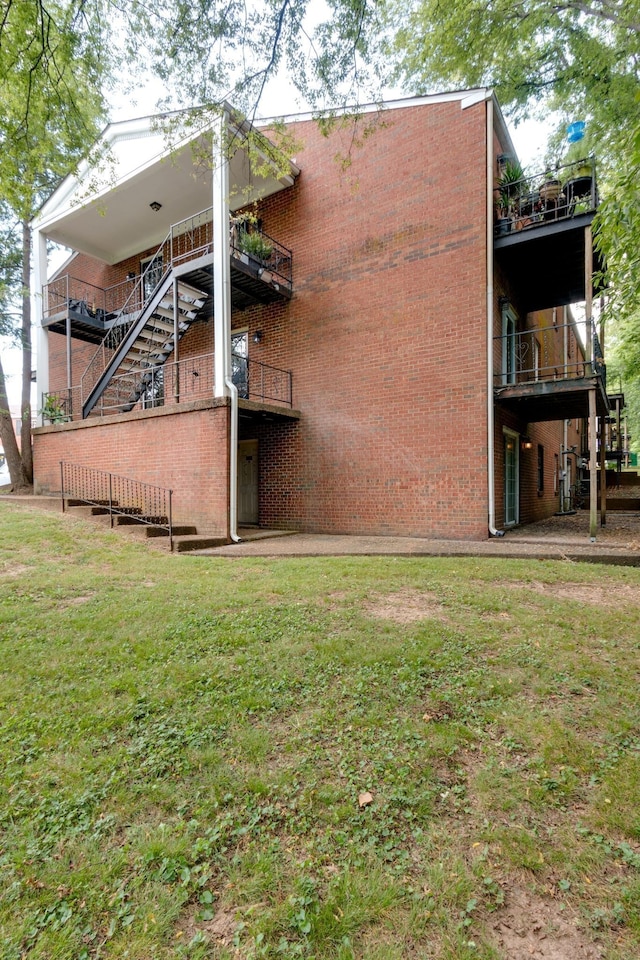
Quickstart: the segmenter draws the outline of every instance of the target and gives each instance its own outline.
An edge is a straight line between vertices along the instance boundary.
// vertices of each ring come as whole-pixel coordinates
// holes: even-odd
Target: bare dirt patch
[[[398,623],[409,623],[427,619],[448,620],[443,607],[435,593],[405,590],[401,592],[379,597],[364,605],[364,612],[375,618],[389,620]]]
[[[203,920],[198,918],[200,907],[194,909],[179,927],[179,932],[184,943],[189,943],[198,932],[209,942],[228,947],[232,945],[234,936],[239,922],[237,918],[235,909],[228,909],[220,908],[211,920]]]
[[[6,565],[0,569],[0,577],[11,578],[17,577],[27,572],[29,568],[23,564],[15,563]]]
[[[636,586],[629,584],[611,583],[587,584],[578,582],[548,583],[533,581],[525,585],[521,582],[512,582],[503,584],[512,589],[522,592],[528,589],[539,594],[600,606],[618,607],[622,601],[627,605],[640,606],[640,592]]]
[[[491,925],[496,944],[510,960],[589,960],[600,960],[604,955],[602,949],[582,933],[577,925],[575,917],[561,908],[562,904],[553,900],[544,900],[532,891],[516,886],[509,891],[506,904],[494,917]]]
[[[88,595],[80,595],[67,598],[59,604],[59,608],[65,608],[77,606],[80,606],[92,600],[95,594],[90,594]]]

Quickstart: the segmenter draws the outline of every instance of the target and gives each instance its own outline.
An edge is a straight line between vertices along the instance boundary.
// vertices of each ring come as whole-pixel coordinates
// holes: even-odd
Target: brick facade
[[[295,123],[296,162],[302,171],[294,184],[253,208],[264,230],[293,251],[293,299],[234,311],[231,328],[247,331],[250,358],[291,372],[297,420],[242,416],[239,439],[259,441],[259,524],[314,532],[482,539],[487,535],[488,481],[487,477],[486,208],[486,103],[480,101],[464,109],[457,100],[411,105],[383,113],[371,135],[347,122],[325,137],[313,120]],[[208,532],[218,532],[224,524],[228,462],[228,407],[190,405],[35,431],[36,480],[40,490],[56,489],[57,461],[66,458],[176,488],[176,507]],[[520,509],[522,521],[552,513],[557,503],[555,458],[562,440],[562,423],[526,425],[497,414],[495,425],[497,520],[502,514],[503,427],[533,437],[530,462],[521,454]],[[109,267],[81,254],[72,263],[73,274],[103,287],[121,282],[151,250]],[[195,322],[180,343],[180,359],[213,352],[213,319]],[[65,337],[50,335],[50,390],[66,388]],[[74,340],[74,381],[94,348]],[[501,335],[499,298],[510,294],[507,278],[496,276],[496,336]],[[537,444],[544,446],[544,484],[538,491]]]
[[[35,434],[34,457],[35,493],[46,494],[60,491],[60,461],[63,460],[111,472],[137,480],[172,489],[174,522],[195,523],[201,533],[227,537],[229,532],[227,503],[229,479],[229,402],[212,400],[186,404],[176,414],[171,408],[139,412],[99,419],[90,419],[72,424],[40,428]]]

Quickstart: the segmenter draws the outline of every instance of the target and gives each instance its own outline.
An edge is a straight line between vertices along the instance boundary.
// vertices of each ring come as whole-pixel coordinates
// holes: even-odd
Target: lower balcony
[[[501,337],[494,338],[494,354],[498,371],[494,375],[494,401],[508,408],[526,422],[536,422],[585,418],[589,416],[589,392],[595,389],[597,416],[607,416],[610,406],[606,391],[606,368],[594,327],[591,340],[591,359],[587,360],[576,323],[551,325],[523,331],[508,332]]]
[[[209,353],[129,373],[125,372],[114,377],[91,413],[93,418],[173,406],[199,400],[210,399],[214,397],[214,353]],[[257,415],[266,412],[272,417],[297,418],[293,405],[291,372],[245,357],[232,355],[232,380],[237,389],[240,407]],[[53,391],[42,396],[42,415],[46,426],[82,420],[83,399],[80,385],[68,390]]]

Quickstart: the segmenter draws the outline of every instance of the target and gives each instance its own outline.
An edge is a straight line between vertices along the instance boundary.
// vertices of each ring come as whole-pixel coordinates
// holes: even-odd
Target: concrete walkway
[[[486,556],[511,558],[553,559],[622,565],[640,566],[640,513],[609,512],[606,527],[599,528],[595,544],[589,540],[589,516],[586,510],[575,515],[550,518],[544,521],[510,530],[504,537],[482,541],[434,540],[425,538],[358,536],[290,533],[262,530],[246,531],[247,538],[240,543],[180,554],[186,558],[191,556],[232,557],[373,556],[442,556],[455,557]],[[0,508],[12,505],[60,512],[60,499],[55,497],[17,496],[11,495],[0,496]]]

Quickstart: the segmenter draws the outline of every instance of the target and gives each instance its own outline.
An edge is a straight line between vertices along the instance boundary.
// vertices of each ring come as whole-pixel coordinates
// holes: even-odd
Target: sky
[[[508,124],[516,151],[523,166],[536,169],[537,161],[542,168],[542,157],[547,139],[554,127],[551,120],[544,122],[529,120],[516,126]],[[114,91],[111,103],[110,117],[113,122],[151,114],[157,111],[156,104],[166,91],[155,82],[150,82],[144,87],[136,89],[135,99],[123,89]],[[262,116],[270,116],[301,112],[305,109],[305,105],[299,102],[299,95],[284,75],[278,74],[268,83],[262,102],[264,106]],[[0,347],[10,405],[18,413],[21,388],[20,380],[21,360],[19,350],[11,347],[9,342],[0,338]],[[396,89],[387,91],[386,99],[393,99],[411,95],[407,92]],[[35,412],[40,406],[40,401],[33,396],[32,401]]]

